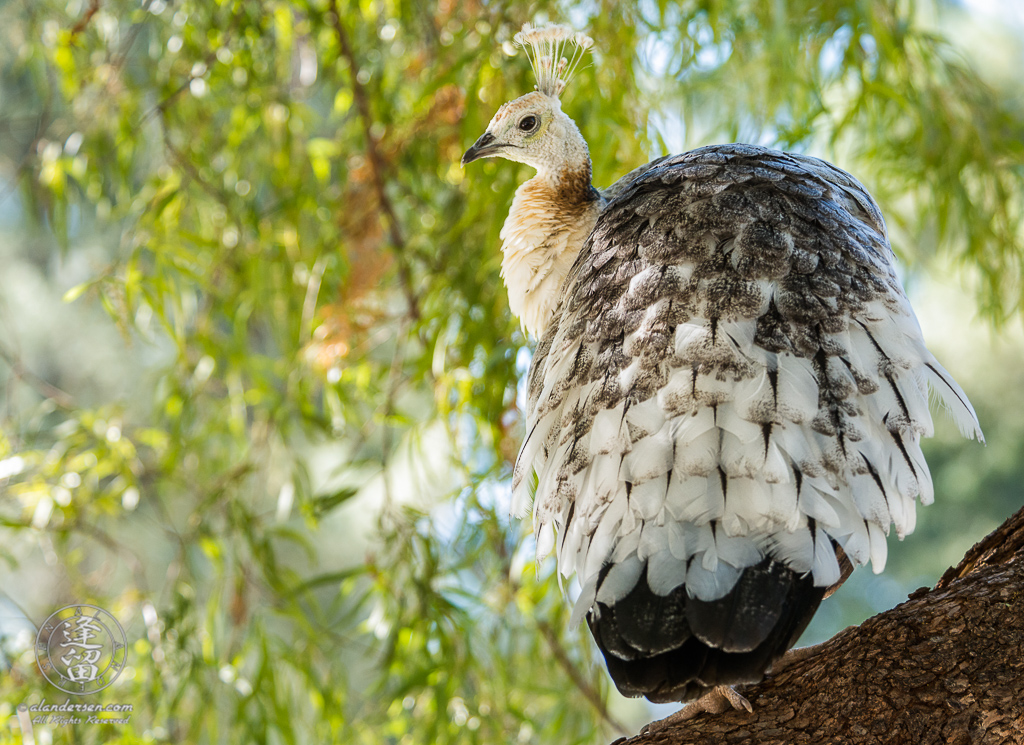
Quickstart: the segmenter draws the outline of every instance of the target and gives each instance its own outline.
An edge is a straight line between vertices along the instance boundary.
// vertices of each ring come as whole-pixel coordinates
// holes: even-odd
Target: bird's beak
[[[461,164],[463,167],[469,163],[492,154],[503,147],[503,144],[494,142],[495,139],[493,134],[486,132],[462,155]]]

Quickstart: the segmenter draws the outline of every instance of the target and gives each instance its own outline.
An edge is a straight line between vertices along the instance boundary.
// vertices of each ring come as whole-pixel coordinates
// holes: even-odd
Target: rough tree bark
[[[992,745],[1024,744],[1024,508],[970,550],[958,566],[947,571],[933,589],[921,588],[897,607],[844,630],[820,647],[820,652],[795,663],[760,684],[742,689],[754,707],[754,713],[732,711],[716,716],[703,715],[661,731],[620,741],[620,745],[696,745],[702,743],[757,743],[761,745],[833,744]]]

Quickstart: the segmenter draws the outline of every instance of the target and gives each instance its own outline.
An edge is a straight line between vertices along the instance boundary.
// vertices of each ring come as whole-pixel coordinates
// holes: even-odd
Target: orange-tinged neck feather
[[[603,205],[601,198],[590,184],[590,162],[584,168],[564,170],[557,174],[542,172],[519,187],[500,235],[502,240],[502,276],[508,290],[510,307],[530,334],[541,335],[555,309],[567,274],[595,223]]]

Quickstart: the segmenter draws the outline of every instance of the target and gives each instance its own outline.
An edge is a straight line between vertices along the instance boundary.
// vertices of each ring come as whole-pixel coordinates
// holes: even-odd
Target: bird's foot
[[[716,714],[724,713],[730,709],[743,710],[753,713],[752,705],[745,697],[729,686],[716,686],[699,699],[689,704],[666,718],[649,723],[642,728],[640,734],[642,735],[656,732],[678,723],[695,717],[703,713]]]
[[[775,675],[793,664],[811,657],[820,652],[825,643],[805,647],[790,649],[780,658],[775,661],[768,670],[768,675]]]
[[[818,644],[805,647],[790,649],[780,658],[773,663],[768,671],[768,675],[775,675],[793,664],[812,657],[822,652],[828,642],[823,642]]]

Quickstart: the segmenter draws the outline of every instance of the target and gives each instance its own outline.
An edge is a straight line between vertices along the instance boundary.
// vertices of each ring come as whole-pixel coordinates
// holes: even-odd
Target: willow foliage
[[[528,342],[511,316],[499,275],[498,231],[525,168],[488,161],[464,174],[458,159],[501,103],[531,88],[529,67],[510,39],[526,20],[567,20],[587,29],[599,47],[566,94],[566,107],[590,142],[597,183],[607,185],[676,137],[679,145],[739,138],[816,152],[857,173],[881,197],[902,255],[918,260],[944,253],[976,279],[979,306],[999,322],[1021,311],[1024,116],[982,80],[942,33],[942,10],[907,2],[731,0],[581,5],[442,2],[434,6],[390,0],[26,0],[0,5],[0,199],[8,275],[1,284],[0,368],[7,372],[0,445],[0,588],[8,621],[0,624],[0,715],[56,694],[37,673],[29,639],[12,631],[18,605],[35,623],[68,602],[93,602],[121,618],[131,644],[130,670],[92,701],[133,703],[130,724],[50,727],[54,741],[101,742],[591,743],[644,720],[644,708],[615,699],[582,631],[568,628],[566,605],[549,564],[534,565],[527,530],[508,517],[508,475],[522,431],[517,385],[528,361]],[[0,742],[22,741],[13,716]]]

